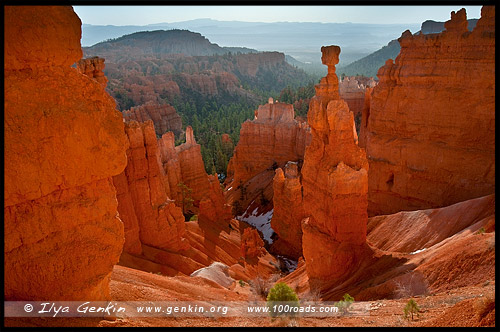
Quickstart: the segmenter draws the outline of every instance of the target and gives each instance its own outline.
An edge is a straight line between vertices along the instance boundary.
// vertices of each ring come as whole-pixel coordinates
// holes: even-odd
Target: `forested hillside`
[[[122,111],[148,103],[173,105],[182,118],[183,128],[189,125],[193,127],[195,138],[202,147],[202,152],[207,172],[212,173],[224,174],[234,146],[238,141],[241,124],[248,119],[252,119],[259,104],[265,104],[269,97],[280,98],[283,89],[298,89],[309,84],[309,91],[314,91],[313,85],[318,79],[286,62],[284,53],[274,52],[242,53],[243,48],[231,48],[235,53],[210,42],[200,34],[182,30],[140,32],[98,44],[84,49],[85,57],[97,56],[105,58],[105,74],[108,79],[107,91],[116,99],[118,108]],[[305,115],[308,103],[298,103],[299,114]],[[303,92],[294,99],[285,96],[283,101],[294,102],[304,98]],[[228,134],[231,141],[223,144],[221,138],[223,134]],[[181,134],[176,140],[180,144],[184,138]]]

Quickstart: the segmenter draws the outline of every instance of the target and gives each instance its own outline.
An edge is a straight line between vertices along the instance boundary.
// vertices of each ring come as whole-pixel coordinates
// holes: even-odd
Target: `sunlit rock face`
[[[5,8],[5,72],[4,128],[5,186],[4,190],[5,274],[5,300],[109,300],[109,276],[121,253],[124,240],[123,225],[118,216],[116,194],[111,178],[124,170],[127,160],[125,152],[128,146],[121,114],[115,108],[115,101],[106,93],[102,84],[72,67],[82,56],[80,43],[81,22],[71,7],[54,7],[17,6]]]
[[[379,84],[374,88],[366,123],[366,152],[370,164],[369,179],[369,215],[389,214],[404,210],[413,210],[440,207],[493,193],[495,184],[495,8],[486,6],[482,8],[482,15],[473,31],[468,32],[465,9],[452,13],[450,20],[445,23],[445,31],[439,34],[413,35],[407,30],[399,39],[401,50],[395,61],[389,60],[378,70]]]
[[[306,150],[302,171],[303,203],[305,214],[309,217],[302,221],[302,247],[308,276],[312,279],[327,280],[338,278],[350,271],[359,260],[358,253],[366,239],[368,172],[368,163],[364,149],[358,147],[358,140],[354,124],[354,117],[344,100],[339,98],[338,79],[335,73],[335,66],[339,60],[340,47],[336,46],[322,47],[322,63],[328,66],[328,73],[316,87],[316,95],[312,98],[308,114],[308,120],[312,135],[312,141]]]

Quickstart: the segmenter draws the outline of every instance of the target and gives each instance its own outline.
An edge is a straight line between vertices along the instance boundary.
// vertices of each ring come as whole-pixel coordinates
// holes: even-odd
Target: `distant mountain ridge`
[[[183,54],[191,56],[198,56],[221,55],[229,53],[256,53],[256,50],[243,47],[222,47],[210,41],[199,33],[193,32],[186,30],[175,29],[171,30],[160,30],[136,32],[113,39],[107,40],[90,47],[84,47],[84,52],[88,55],[97,55],[117,61],[118,56],[125,53],[132,54],[136,57],[153,55],[176,54]]]
[[[341,46],[340,65],[350,63],[363,57],[379,49],[389,41],[400,36],[401,32],[407,29],[415,32],[420,28],[420,24],[378,24],[344,23],[292,22],[276,22],[270,23],[262,22],[221,21],[209,19],[199,19],[195,20],[169,23],[160,23],[142,26],[114,26],[110,25],[104,26],[82,24],[82,46],[88,47],[104,40],[140,31],[164,29],[164,30],[183,29],[200,33],[212,42],[222,46],[238,47],[243,46],[260,51],[278,51],[292,56],[302,63],[321,66],[321,46],[334,44]]]

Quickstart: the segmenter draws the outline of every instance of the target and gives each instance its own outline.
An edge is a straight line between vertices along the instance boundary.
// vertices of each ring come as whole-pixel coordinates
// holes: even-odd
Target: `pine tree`
[[[414,299],[410,299],[404,309],[404,317],[408,319],[409,317],[407,316],[411,315],[411,320],[413,320],[415,314],[419,315],[418,314],[420,310],[419,306],[418,305]]]

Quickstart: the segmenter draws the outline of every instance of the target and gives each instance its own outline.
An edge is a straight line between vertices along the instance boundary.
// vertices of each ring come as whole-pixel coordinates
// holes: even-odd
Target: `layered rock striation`
[[[495,186],[495,8],[486,5],[482,10],[482,15],[473,31],[468,31],[465,9],[452,13],[450,20],[445,23],[445,31],[439,34],[413,35],[407,30],[399,39],[401,50],[395,61],[389,60],[378,71],[380,82],[373,91],[366,128],[366,149],[370,165],[369,178],[369,215],[388,214],[404,210],[414,210],[440,207],[493,193]]]
[[[125,151],[128,145],[121,115],[115,108],[115,102],[104,90],[100,83],[71,67],[82,55],[80,43],[81,22],[71,7],[5,6],[5,102],[4,136],[5,176],[4,200],[5,264],[5,300],[109,300],[109,276],[122,251],[124,234],[123,225],[118,216],[116,194],[111,177],[122,172],[127,162]]]
[[[143,105],[132,108],[123,112],[123,117],[127,120],[134,120],[140,122],[144,122],[148,120],[153,120],[156,135],[160,137],[168,131],[172,131],[176,135],[180,135],[182,128],[182,119],[173,106],[165,104],[161,105],[150,102]]]

